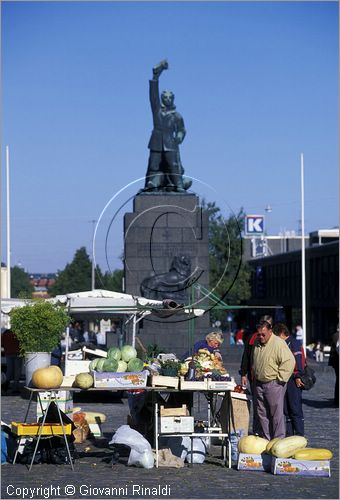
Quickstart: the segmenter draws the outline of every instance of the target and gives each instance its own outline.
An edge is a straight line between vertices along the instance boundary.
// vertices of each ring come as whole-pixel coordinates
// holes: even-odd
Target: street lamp
[[[91,267],[91,290],[94,290],[95,288],[95,268],[94,249],[94,244],[95,228],[96,220],[92,220],[88,222],[91,222],[93,226],[92,243],[92,248]]]

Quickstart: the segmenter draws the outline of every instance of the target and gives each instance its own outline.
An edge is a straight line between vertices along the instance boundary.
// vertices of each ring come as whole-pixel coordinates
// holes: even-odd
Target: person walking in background
[[[1,343],[4,350],[6,361],[7,368],[6,369],[6,378],[9,384],[13,382],[12,388],[14,392],[18,392],[20,379],[22,368],[23,359],[20,355],[20,345],[18,340],[15,334],[11,329],[6,329],[3,333],[1,337]]]
[[[334,390],[334,405],[339,408],[339,328],[338,326],[337,331],[333,336],[332,339],[330,354],[329,358],[328,365],[334,368],[336,378]]]
[[[282,439],[286,435],[284,411],[284,397],[286,390],[286,385],[294,370],[295,364],[295,358],[286,343],[281,339],[273,334],[272,325],[269,321],[262,321],[254,344],[253,363],[253,369],[255,381],[254,392],[254,411],[256,411],[261,429],[260,436],[270,440],[277,437]]]
[[[257,328],[256,332],[249,336],[247,338],[244,345],[244,349],[241,362],[241,366],[239,372],[241,376],[241,385],[246,388],[248,381],[251,393],[254,394],[254,378],[252,370],[252,362],[254,346],[255,342],[264,322],[268,322],[272,325],[273,320],[271,316],[267,315],[261,317],[260,321],[256,328]],[[257,412],[253,410],[253,434],[259,434],[261,428],[258,419]]]
[[[314,349],[316,362],[323,362],[324,358],[323,349],[324,346],[323,345],[320,341],[317,341],[317,342]]]
[[[297,325],[295,329],[295,337],[298,342],[300,342],[301,346],[303,343],[303,334],[304,336],[303,330],[301,325]]]
[[[288,381],[284,401],[284,411],[286,422],[286,437],[296,435],[304,436],[304,418],[302,404],[302,395],[303,383],[301,378],[305,365],[305,356],[303,348],[297,340],[293,338],[285,324],[281,323],[274,324],[273,330],[274,334],[278,336],[285,341],[287,345],[293,354],[295,359],[295,368],[293,374]]]
[[[245,331],[244,328],[240,328],[236,333],[235,338],[236,344],[239,345],[244,345],[244,341],[243,340]]]

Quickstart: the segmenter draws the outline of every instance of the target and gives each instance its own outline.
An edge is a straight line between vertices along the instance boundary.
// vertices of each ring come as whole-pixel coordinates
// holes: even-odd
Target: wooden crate
[[[180,380],[180,389],[183,390],[203,390],[201,391],[207,390],[207,378],[202,381],[186,381],[181,375]]]
[[[32,424],[28,423],[23,423],[11,422],[11,429],[13,433],[19,436],[35,436],[39,434],[41,427],[37,422]],[[63,433],[62,427],[60,423],[45,423],[42,429],[41,435],[45,436],[48,435],[62,435]],[[66,435],[71,435],[72,431],[72,424],[64,424],[64,430]]]
[[[166,376],[158,375],[152,375],[151,380],[151,386],[154,387],[167,387],[171,388],[178,389],[179,383],[179,378],[177,377]]]
[[[160,406],[160,416],[187,416],[189,415],[189,411],[185,403],[181,406],[183,407],[165,408],[164,406]]]

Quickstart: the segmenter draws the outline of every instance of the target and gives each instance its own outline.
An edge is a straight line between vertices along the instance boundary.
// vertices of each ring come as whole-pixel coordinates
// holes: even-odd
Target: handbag
[[[306,364],[302,375],[300,378],[304,385],[302,387],[303,390],[310,390],[314,385],[316,381],[316,378],[314,370],[308,365]]]

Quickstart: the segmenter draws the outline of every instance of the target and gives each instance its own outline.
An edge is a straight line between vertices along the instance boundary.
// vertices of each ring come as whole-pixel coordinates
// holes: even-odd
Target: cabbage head
[[[117,372],[118,365],[118,361],[115,359],[106,359],[103,364],[102,369],[102,371],[107,372]]]
[[[107,359],[105,358],[100,358],[97,362],[95,368],[96,371],[101,372],[105,370],[103,370],[103,366],[106,360],[107,362]]]
[[[117,372],[126,372],[127,368],[127,363],[125,361],[121,360],[120,361],[119,359],[118,364]]]
[[[144,366],[144,362],[141,359],[137,358],[132,358],[128,363],[128,371],[131,372],[140,372],[142,371]]]
[[[137,358],[137,352],[135,348],[133,346],[129,345],[124,345],[121,350],[121,354],[122,360],[128,363],[131,359],[136,358]]]
[[[107,357],[107,358],[112,359],[116,359],[118,362],[121,358],[121,352],[119,348],[117,347],[112,347],[108,350]]]

